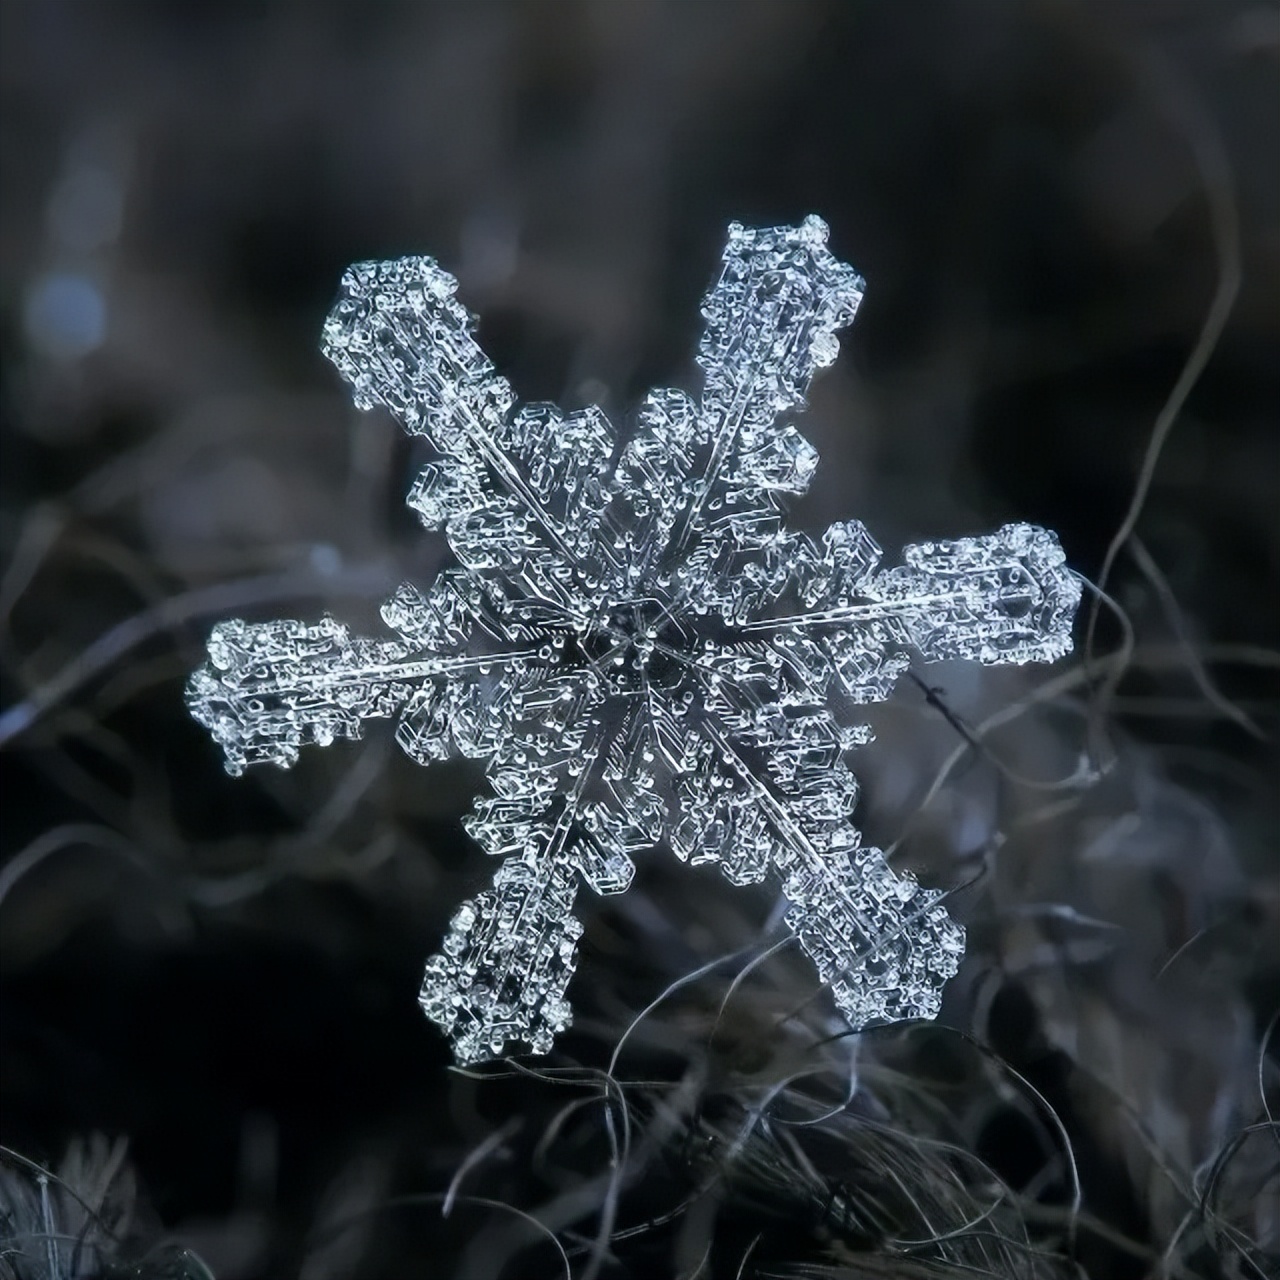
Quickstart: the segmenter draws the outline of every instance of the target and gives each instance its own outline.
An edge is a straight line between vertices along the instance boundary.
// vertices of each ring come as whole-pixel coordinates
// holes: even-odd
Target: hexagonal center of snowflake
[[[677,655],[687,642],[684,633],[674,620],[670,602],[649,600],[612,606],[596,625],[582,630],[577,638],[577,647],[584,662],[593,668],[613,692],[631,692],[645,685],[655,688],[669,688],[680,682],[683,670]]]

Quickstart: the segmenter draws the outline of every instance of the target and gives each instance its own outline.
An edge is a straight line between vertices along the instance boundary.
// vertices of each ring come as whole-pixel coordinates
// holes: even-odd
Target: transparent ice
[[[985,536],[907,546],[901,567],[880,568],[881,550],[860,521],[836,522],[816,541],[783,525],[786,502],[808,486],[819,456],[785,416],[802,409],[814,370],[832,364],[865,282],[828,251],[826,225],[812,215],[799,226],[754,230],[731,224],[720,278],[704,300],[700,400],[674,389],[650,392],[624,438],[596,406],[565,414],[549,403],[522,406],[473,338],[474,320],[455,298],[456,281],[427,256],[351,266],[324,329],[323,348],[365,409],[381,404],[435,450],[407,497],[427,529],[442,530],[457,561],[424,590],[406,582],[381,609],[389,635],[362,639],[337,620],[220,623],[186,694],[192,714],[218,741],[231,774],[259,761],[289,767],[303,745],[359,737],[368,718],[392,718],[400,747],[421,764],[458,755],[486,760],[490,791],[464,821],[470,835],[500,862],[491,887],[460,906],[426,972],[420,1001],[465,1064],[523,1046],[544,1054],[572,1018],[566,995],[582,927],[572,912],[580,883],[603,895],[628,888],[636,855],[661,844],[689,863],[716,863],[735,886],[774,877],[790,906],[786,920],[851,1026],[933,1016],[965,943],[934,892],[890,868],[849,822],[858,787],[843,755],[871,737],[856,707],[886,698],[910,660],[1051,661],[1067,653],[1079,589],[1052,532],[1016,523]]]

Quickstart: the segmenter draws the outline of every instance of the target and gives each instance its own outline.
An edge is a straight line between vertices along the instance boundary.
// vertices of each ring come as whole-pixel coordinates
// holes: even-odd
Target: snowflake
[[[395,718],[398,744],[421,764],[457,755],[486,760],[492,794],[477,801],[464,826],[487,852],[502,859],[490,888],[459,907],[425,974],[420,1004],[451,1040],[460,1063],[502,1054],[510,1043],[544,1054],[572,1016],[565,996],[582,927],[572,912],[580,881],[602,895],[627,889],[638,853],[662,844],[689,863],[716,863],[735,886],[776,877],[790,906],[786,920],[852,1027],[936,1014],[944,981],[956,971],[965,938],[932,891],[890,868],[849,822],[858,787],[842,755],[871,737],[851,709],[886,698],[914,651],[927,660],[1050,661],[1068,652],[1079,587],[1052,532],[1018,523],[990,535],[906,547],[903,567],[879,569],[880,550],[860,521],[834,523],[817,542],[782,525],[787,500],[808,488],[818,453],[782,415],[803,408],[812,373],[837,357],[836,331],[853,320],[865,283],[826,249],[827,226],[812,215],[798,227],[755,230],[731,224],[720,278],[705,299],[698,362],[706,375],[700,402],[677,389],[651,392],[624,442],[597,406],[566,414],[547,403],[514,408],[514,395],[473,338],[474,320],[455,299],[456,281],[427,256],[352,266],[325,326],[323,347],[365,410],[380,404],[436,450],[407,497],[427,528],[443,531],[457,560],[424,591],[405,583],[381,609],[391,637],[356,638],[337,620],[220,623],[188,688],[189,709],[220,744],[232,775],[259,761],[291,766],[303,744],[359,737],[368,718]]]

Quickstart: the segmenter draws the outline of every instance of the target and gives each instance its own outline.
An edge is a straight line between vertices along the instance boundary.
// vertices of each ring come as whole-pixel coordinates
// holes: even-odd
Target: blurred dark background
[[[1,0],[0,635],[2,813],[0,1141],[27,1159],[113,1184],[112,1224],[76,1274],[197,1274],[197,1255],[220,1277],[557,1276],[564,1263],[527,1221],[464,1197],[443,1219],[440,1197],[469,1151],[484,1149],[465,1191],[530,1212],[560,1235],[576,1276],[595,1261],[604,1276],[951,1275],[950,1264],[1030,1276],[1071,1257],[1096,1276],[1262,1274],[1280,1233],[1275,1151],[1262,1095],[1273,1086],[1280,919],[1275,788],[1280,370],[1280,11],[1227,0],[863,3],[845,0],[541,0],[505,3]],[[954,902],[974,945],[939,1030],[865,1037],[865,1119],[972,1152],[959,1183],[1013,1187],[1019,1217],[969,1225],[970,1244],[902,1245],[964,1224],[915,1221],[908,1194],[894,1231],[839,1210],[887,1176],[846,1107],[818,1156],[819,1189],[716,1161],[723,1120],[839,1028],[820,993],[781,1032],[771,1017],[814,995],[815,979],[793,956],[763,964],[735,1000],[729,1048],[707,1044],[732,968],[668,1002],[635,1036],[626,1062],[647,1142],[595,1255],[610,1149],[602,1103],[550,1119],[600,1083],[461,1077],[414,1002],[421,968],[455,905],[488,875],[457,823],[479,779],[463,765],[417,770],[380,735],[234,781],[182,707],[181,688],[217,618],[336,614],[367,629],[398,579],[429,580],[445,554],[402,510],[416,455],[389,419],[355,414],[317,343],[340,272],[351,260],[427,251],[458,275],[485,347],[523,398],[602,404],[619,421],[650,385],[696,386],[697,301],[714,276],[727,222],[792,223],[812,211],[827,219],[833,250],[868,277],[867,301],[802,425],[824,462],[795,520],[810,527],[857,514],[887,547],[1026,519],[1057,529],[1076,569],[1095,578],[1134,495],[1145,450],[1207,322],[1206,360],[1170,430],[1138,521],[1107,582],[1136,637],[1129,665],[1113,611],[1099,620],[1096,670],[931,674],[966,725],[1060,681],[930,790],[960,736],[916,688],[903,687],[859,761],[867,832],[939,884],[982,878]],[[657,859],[634,892],[594,912],[572,993],[580,1020],[550,1068],[601,1071],[621,1031],[669,982],[761,937],[771,903]],[[28,1239],[0,1267],[42,1277],[48,1260]],[[1014,1106],[997,1058],[1055,1109]],[[9,1157],[10,1231],[29,1174]],[[1026,1243],[999,1260],[987,1235],[1021,1232]]]

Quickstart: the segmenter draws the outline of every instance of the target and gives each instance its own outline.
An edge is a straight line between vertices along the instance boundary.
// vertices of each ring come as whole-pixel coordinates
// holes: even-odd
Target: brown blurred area
[[[1216,304],[1225,320],[1160,452],[1146,500],[1107,586],[1136,632],[1135,659],[1105,708],[1115,768],[1093,788],[1026,793],[1009,776],[1069,777],[1086,748],[1086,678],[996,742],[1006,769],[971,759],[933,796],[929,782],[960,739],[918,692],[904,687],[862,763],[868,832],[947,884],[962,880],[974,849],[1001,847],[1001,868],[970,893],[974,966],[1000,987],[959,983],[951,1024],[987,1038],[1061,1107],[1082,1154],[1086,1204],[1136,1249],[1097,1236],[1079,1255],[1091,1275],[1149,1275],[1194,1201],[1195,1176],[1256,1113],[1280,966],[1276,775],[1280,560],[1280,14],[1272,4],[1222,0],[864,3],[853,0],[568,0],[342,3],[331,0],[4,0],[0,5],[0,957],[0,1142],[48,1163],[78,1134],[129,1137],[144,1232],[178,1231],[222,1277],[554,1276],[559,1256],[529,1230],[498,1265],[477,1249],[486,1217],[376,1209],[396,1196],[441,1194],[466,1153],[508,1125],[533,1141],[560,1100],[449,1075],[446,1050],[413,1003],[421,967],[456,903],[488,874],[456,822],[480,779],[463,765],[417,770],[381,736],[307,757],[296,770],[231,780],[182,705],[182,685],[218,617],[338,615],[367,630],[397,580],[429,581],[446,552],[401,506],[417,455],[389,419],[356,413],[317,348],[321,321],[348,262],[425,251],[457,275],[486,349],[523,398],[601,404],[620,422],[650,385],[694,386],[698,309],[731,219],[759,226],[822,215],[835,252],[867,276],[867,301],[800,425],[824,458],[796,524],[859,516],[886,547],[1028,519],[1058,530],[1073,566],[1094,578],[1129,507],[1153,432]],[[667,982],[758,936],[769,905],[665,865],[588,925],[576,1061],[601,1069],[614,1039]],[[1026,696],[1049,672],[979,676],[956,669],[936,676],[966,724]],[[832,1257],[831,1224],[769,1236],[741,1275],[788,1275]],[[616,1242],[604,1276],[677,1276],[692,1246],[659,1230]],[[549,1194],[519,1142],[477,1194],[536,1209]],[[733,1275],[753,1234],[739,1221],[709,1243],[706,1275]],[[638,1173],[624,1223],[663,1214],[661,1166]],[[678,1018],[634,1068],[681,1079]],[[1126,932],[1123,964],[1106,945],[1069,932],[1088,915]],[[1245,1254],[1221,1222],[1222,1254],[1186,1252],[1187,1275]],[[1140,985],[1190,959],[1196,993]],[[605,1156],[586,1140],[563,1164],[585,1178]],[[999,1169],[1021,1137],[998,1132],[981,1151]],[[1096,649],[1105,661],[1124,636],[1104,609]],[[557,1202],[567,1240],[597,1231]],[[1147,1137],[1184,1178],[1163,1181]],[[346,1214],[362,1229],[317,1246]],[[798,963],[784,975],[805,996],[812,980]],[[1242,1201],[1280,1199],[1266,1177]]]

